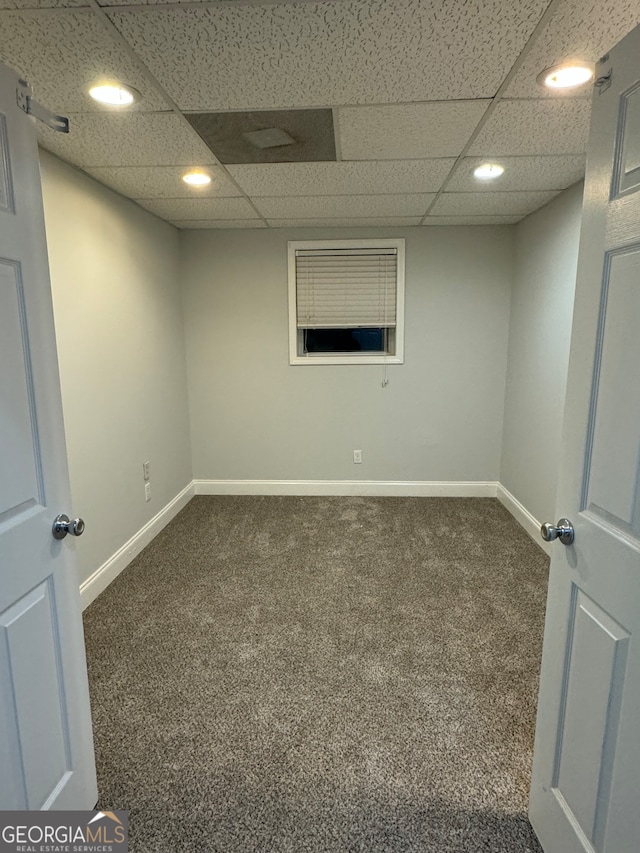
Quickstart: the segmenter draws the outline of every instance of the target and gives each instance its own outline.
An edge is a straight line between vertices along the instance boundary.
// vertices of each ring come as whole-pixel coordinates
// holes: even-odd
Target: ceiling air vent
[[[291,137],[288,133],[280,128],[270,128],[268,129],[246,132],[241,136],[251,144],[261,149],[271,148],[291,145],[296,144],[296,140]]]

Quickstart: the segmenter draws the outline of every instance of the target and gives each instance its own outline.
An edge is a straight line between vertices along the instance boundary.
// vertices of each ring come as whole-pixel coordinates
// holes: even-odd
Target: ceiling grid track
[[[340,2],[348,2],[348,0],[184,0],[180,2],[169,2],[160,4],[162,9],[190,8],[204,9],[208,8],[229,7],[274,6],[298,4],[319,5]],[[134,4],[122,3],[105,5],[104,8],[116,11],[149,11],[150,4],[138,3]],[[87,0],[87,2],[93,2],[93,0]]]

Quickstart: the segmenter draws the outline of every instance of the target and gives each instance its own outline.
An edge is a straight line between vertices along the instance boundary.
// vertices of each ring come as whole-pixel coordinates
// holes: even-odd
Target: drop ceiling
[[[353,0],[135,0],[0,0],[0,58],[30,82],[36,99],[52,111],[69,116],[72,130],[68,136],[40,127],[40,145],[179,228],[257,228],[381,225],[415,226],[515,223],[583,176],[590,114],[591,85],[560,94],[541,89],[535,80],[540,71],[570,57],[595,61],[640,21],[640,0]],[[231,140],[220,160],[198,132],[200,114],[218,114],[204,126],[245,128],[239,114],[283,115],[280,127],[296,137],[285,111],[313,111],[329,117],[322,155],[304,154],[299,162],[229,162],[243,146]],[[109,77],[137,88],[142,97],[130,110],[113,112],[88,97],[89,85]],[[506,172],[494,183],[481,183],[472,177],[473,167],[486,160],[502,163]],[[193,190],[180,180],[188,166],[207,169],[213,179],[209,187]]]

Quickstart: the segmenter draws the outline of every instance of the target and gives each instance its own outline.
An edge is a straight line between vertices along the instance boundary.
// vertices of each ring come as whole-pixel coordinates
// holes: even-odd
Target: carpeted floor
[[[526,817],[548,565],[546,557],[495,499],[250,497],[196,497],[84,614],[101,808],[130,810],[130,849],[136,853],[249,853],[256,850],[283,853],[422,851],[426,853],[523,853],[541,850]]]

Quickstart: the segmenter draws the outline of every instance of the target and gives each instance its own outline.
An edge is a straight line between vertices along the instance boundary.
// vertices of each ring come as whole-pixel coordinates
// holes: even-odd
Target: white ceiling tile
[[[431,194],[416,194],[412,195],[384,195],[293,197],[262,197],[253,199],[262,215],[269,219],[286,219],[309,218],[317,219],[337,217],[339,218],[392,216],[407,217],[423,215],[435,196]]]
[[[430,213],[435,216],[451,215],[456,216],[491,215],[506,215],[527,214],[541,207],[553,198],[558,193],[551,191],[546,192],[493,192],[471,193],[445,193],[441,195],[433,209]]]
[[[361,218],[355,217],[353,218],[331,218],[309,219],[300,218],[296,219],[271,219],[267,220],[269,226],[277,228],[310,227],[344,228],[355,227],[407,227],[420,225],[420,217],[369,217]]]
[[[541,99],[537,100],[505,100],[500,102],[469,150],[469,154],[481,156],[518,154],[529,155],[577,154],[586,151],[590,118],[590,101],[582,99],[559,100]]]
[[[8,12],[0,13],[0,43],[2,47],[2,59],[28,81],[34,91],[34,97],[50,110],[60,113],[92,111],[104,112],[108,109],[96,103],[88,94],[89,87],[97,81],[112,78],[128,84],[140,91],[142,98],[132,109],[136,111],[164,110],[168,108],[166,101],[146,80],[121,46],[112,39],[109,29],[91,9],[59,13],[27,14]]]
[[[455,162],[453,158],[405,161],[377,161],[258,164],[228,166],[229,171],[247,194],[253,196],[282,196],[398,193],[421,192],[434,192],[438,190]]]
[[[60,8],[85,7],[89,5],[88,0],[0,0],[0,10],[23,10]]]
[[[267,227],[263,221],[259,219],[246,219],[238,220],[234,219],[224,220],[219,220],[206,219],[202,220],[171,220],[171,224],[180,229],[247,229],[263,228]]]
[[[172,221],[190,220],[257,219],[256,212],[245,198],[194,198],[188,199],[166,198],[164,199],[135,199],[139,205],[162,218]]]
[[[453,176],[446,186],[447,192],[481,192],[527,190],[565,189],[584,177],[585,163],[585,155],[567,155],[563,156],[499,157],[492,161],[505,167],[505,172],[499,178],[490,181],[478,179],[473,176],[473,170],[485,161],[485,158],[465,158],[457,168]]]
[[[580,59],[595,62],[608,51],[640,22],[640,6],[637,0],[602,0],[586,3],[582,0],[564,0],[535,43],[508,87],[506,94],[508,98],[531,98],[550,97],[554,98],[571,96],[572,92],[554,92],[537,84],[536,77],[541,71],[570,59]],[[592,89],[591,84],[572,91],[590,97]]]
[[[515,215],[461,216],[428,216],[422,224],[426,226],[476,225],[487,225],[514,224],[521,220],[527,214],[519,214]]]
[[[362,107],[343,107],[339,111],[340,142],[343,160],[408,159],[450,157],[459,155],[489,104],[487,100],[477,100]]]
[[[212,178],[211,183],[207,186],[195,189],[185,184],[181,178],[188,169],[184,166],[89,168],[85,170],[98,180],[123,195],[133,198],[163,198],[224,197],[241,196],[242,194],[221,168],[214,165],[199,163]]]
[[[528,39],[547,4],[547,0],[453,0],[443,3],[405,0],[328,0],[321,2],[276,3],[198,6],[109,11],[112,20],[181,108],[191,110],[257,109],[405,101],[461,99],[492,97]]]
[[[100,0],[100,6],[106,6],[121,7],[145,5],[150,6],[175,5],[181,2],[181,0]],[[211,0],[189,0],[190,3],[204,3],[211,2]]]
[[[184,165],[195,166],[211,162],[211,152],[183,118],[172,113],[153,114],[143,113],[114,114],[93,113],[71,115],[70,134],[59,134],[39,124],[39,141],[44,147],[66,160],[83,167]]]

